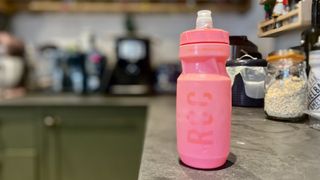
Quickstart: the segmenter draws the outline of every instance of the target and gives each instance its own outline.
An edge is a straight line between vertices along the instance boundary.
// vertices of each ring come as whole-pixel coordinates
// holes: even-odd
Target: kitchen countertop
[[[215,170],[196,170],[185,166],[179,163],[178,155],[176,151],[175,122],[175,98],[162,98],[152,102],[149,108],[149,112],[143,152],[139,176],[139,180],[149,180],[153,179],[158,180],[206,180],[257,179],[286,179],[290,180],[315,179],[320,179],[320,131],[309,128],[306,123],[288,123],[266,120],[262,108],[245,108],[233,107],[232,124],[231,152],[229,156],[228,161],[224,166]]]
[[[254,179],[320,179],[320,131],[309,128],[306,123],[288,123],[266,120],[262,108],[233,108],[231,150],[228,161],[223,167],[213,170],[196,170],[185,166],[180,163],[176,150],[175,117],[175,98],[171,96],[149,97],[99,97],[57,96],[50,97],[46,96],[29,96],[27,97],[10,100],[0,100],[0,107],[31,106],[130,106],[148,106],[147,122],[144,147],[142,156],[139,176],[139,180],[177,180],[187,180],[191,179],[200,180]]]

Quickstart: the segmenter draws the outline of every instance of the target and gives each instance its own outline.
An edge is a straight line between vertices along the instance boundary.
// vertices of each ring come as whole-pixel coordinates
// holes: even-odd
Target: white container
[[[0,88],[13,88],[18,85],[22,78],[24,70],[24,67],[23,60],[18,57],[8,56],[3,56],[1,57],[0,58]]]
[[[308,114],[311,115],[310,118],[310,126],[316,129],[320,129],[320,118],[315,115],[320,114],[320,50],[314,50],[309,53],[309,59],[310,71],[308,83]]]

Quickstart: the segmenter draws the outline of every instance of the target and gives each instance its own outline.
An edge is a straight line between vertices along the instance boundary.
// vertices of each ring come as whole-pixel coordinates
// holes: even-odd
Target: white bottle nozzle
[[[196,25],[196,29],[206,29],[213,28],[213,23],[211,15],[211,11],[209,10],[201,10],[197,12],[197,18]]]

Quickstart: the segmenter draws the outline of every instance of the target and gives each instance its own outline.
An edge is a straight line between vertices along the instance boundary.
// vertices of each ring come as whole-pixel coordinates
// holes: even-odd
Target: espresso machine
[[[135,29],[132,17],[132,15],[127,15],[125,23],[127,31],[127,35],[116,39],[116,63],[115,67],[112,72],[109,83],[108,90],[109,94],[116,94],[139,95],[147,94],[151,93],[152,87],[152,72],[150,62],[150,43],[149,39],[140,37],[135,34]]]
[[[148,39],[133,37],[123,37],[117,39],[116,44],[116,53],[117,61],[114,69],[111,76],[109,87],[109,93],[114,94],[130,94],[134,95],[145,94],[149,94],[151,91],[151,84],[152,76],[150,62],[150,43]]]

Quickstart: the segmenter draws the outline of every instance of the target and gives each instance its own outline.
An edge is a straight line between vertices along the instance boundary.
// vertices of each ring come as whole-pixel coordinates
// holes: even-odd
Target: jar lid
[[[289,59],[297,62],[301,62],[305,60],[305,56],[304,53],[298,50],[288,49],[284,50],[281,50],[275,51],[269,54],[267,58],[267,61],[270,62],[276,61],[284,59]]]

